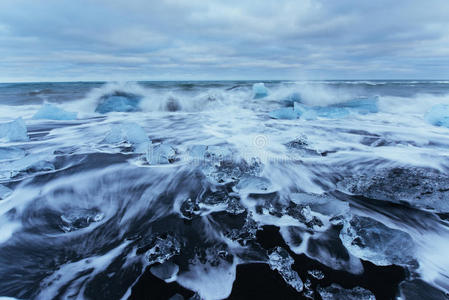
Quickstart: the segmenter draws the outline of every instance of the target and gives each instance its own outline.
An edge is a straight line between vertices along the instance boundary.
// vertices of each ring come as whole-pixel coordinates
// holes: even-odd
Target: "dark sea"
[[[13,83],[0,83],[0,295],[0,299],[375,299],[448,299],[449,281],[449,81],[365,81],[252,81]]]

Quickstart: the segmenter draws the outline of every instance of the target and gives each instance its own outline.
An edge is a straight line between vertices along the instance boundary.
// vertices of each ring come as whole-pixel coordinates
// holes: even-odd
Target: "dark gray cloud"
[[[449,2],[445,0],[384,0],[370,1],[338,0],[237,1],[169,0],[161,1],[123,0],[1,0],[0,5],[0,81],[74,80],[233,79],[274,79],[379,78],[449,78]]]

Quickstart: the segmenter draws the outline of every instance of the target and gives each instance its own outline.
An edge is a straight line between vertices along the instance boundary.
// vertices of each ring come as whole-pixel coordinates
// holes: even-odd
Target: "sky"
[[[224,0],[220,1],[208,0],[125,0],[0,0],[0,82],[31,81],[186,80],[285,79],[295,80],[332,79],[449,79],[449,0],[258,0]]]

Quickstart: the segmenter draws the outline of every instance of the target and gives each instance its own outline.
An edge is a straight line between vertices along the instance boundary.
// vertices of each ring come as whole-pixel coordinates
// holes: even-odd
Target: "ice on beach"
[[[295,102],[301,103],[301,96],[299,93],[295,92],[291,94],[290,94],[284,98],[280,101],[283,105],[288,106],[293,106]]]
[[[39,119],[60,120],[73,120],[77,119],[77,113],[75,112],[69,112],[62,109],[54,105],[46,103],[34,114],[32,118],[35,119]]]
[[[151,142],[147,135],[145,131],[142,127],[135,123],[130,122],[117,125],[114,125],[108,133],[102,143],[111,144],[117,144],[125,142],[132,144],[136,153],[146,153],[151,144]]]
[[[355,256],[381,266],[396,264],[401,265],[410,265],[414,263],[414,257],[415,247],[412,239],[409,234],[399,230],[392,229],[373,219],[367,217],[353,216],[352,220],[344,222],[344,226],[340,233],[340,239],[349,252]]]
[[[268,95],[268,91],[264,84],[265,83],[255,83],[252,88],[253,90],[253,98],[256,99],[265,97]]]
[[[157,263],[163,264],[164,263],[174,256],[179,255],[181,251],[181,243],[173,236],[167,234],[163,234],[163,235],[155,237],[150,243],[151,244],[144,246],[150,248],[146,252],[145,256],[150,265]]]
[[[151,273],[158,278],[168,283],[175,281],[178,273],[179,271],[179,266],[171,262],[165,262],[165,263],[151,267],[150,270]]]
[[[299,115],[299,113],[292,108],[288,107],[284,107],[270,112],[269,115],[271,118],[276,119],[285,119],[289,120],[298,119]]]
[[[3,161],[18,159],[22,158],[26,155],[25,151],[19,148],[15,147],[0,147],[0,162]]]
[[[27,129],[25,123],[22,118],[19,118],[11,122],[0,124],[0,142],[12,142],[27,141],[30,139],[29,138],[27,134]]]
[[[294,103],[294,110],[300,115],[301,119],[310,120],[314,120],[319,117],[326,118],[343,118],[352,113],[364,114],[375,113],[379,111],[377,103],[377,98],[363,98],[359,99],[356,99],[346,102],[331,105],[327,106],[310,106],[297,102]]]
[[[76,208],[78,209],[73,209],[67,212],[60,216],[61,221],[60,228],[65,232],[69,232],[81,229],[87,227],[92,223],[101,221],[104,217],[104,214],[97,209],[88,209]]]
[[[131,112],[140,111],[139,105],[141,98],[140,96],[133,94],[121,92],[117,92],[101,97],[95,111],[102,114],[112,112]]]
[[[439,104],[434,106],[426,113],[424,117],[427,122],[435,126],[441,126],[449,128],[449,105]]]
[[[269,260],[268,262],[271,268],[278,271],[285,281],[285,282],[291,286],[299,292],[303,291],[303,283],[297,272],[292,269],[292,265],[294,264],[294,260],[290,256],[286,250],[280,247],[275,247],[269,255]]]
[[[9,188],[5,186],[0,184],[0,200],[2,200],[6,198],[10,195],[11,195],[13,191]]]
[[[155,146],[151,144],[150,145],[146,154],[146,159],[148,163],[152,165],[163,164],[168,164],[173,162],[176,158],[176,152],[174,148],[170,145],[166,144],[160,144]]]
[[[47,155],[32,154],[24,157],[20,159],[13,161],[7,162],[0,164],[0,179],[7,180],[16,176],[22,173],[30,173],[46,171],[51,171],[55,169],[54,165],[49,161]]]
[[[324,288],[322,287],[318,287],[317,290],[323,300],[337,300],[335,299],[342,300],[375,300],[375,297],[370,291],[360,287],[356,287],[352,289],[345,289],[340,286],[336,284],[333,284],[329,286]]]

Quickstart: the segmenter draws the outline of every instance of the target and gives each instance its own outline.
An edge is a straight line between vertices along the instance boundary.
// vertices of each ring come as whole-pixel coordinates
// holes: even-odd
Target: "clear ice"
[[[255,83],[252,88],[253,90],[253,98],[256,99],[265,97],[268,95],[268,91],[264,84],[265,83]]]
[[[77,113],[75,112],[69,112],[62,109],[56,106],[51,104],[46,103],[33,115],[32,119],[40,119],[61,120],[73,120],[77,119]]]
[[[27,128],[22,118],[19,118],[11,122],[5,123],[0,124],[0,142],[11,142],[28,141],[29,139],[28,135],[27,134]]]

